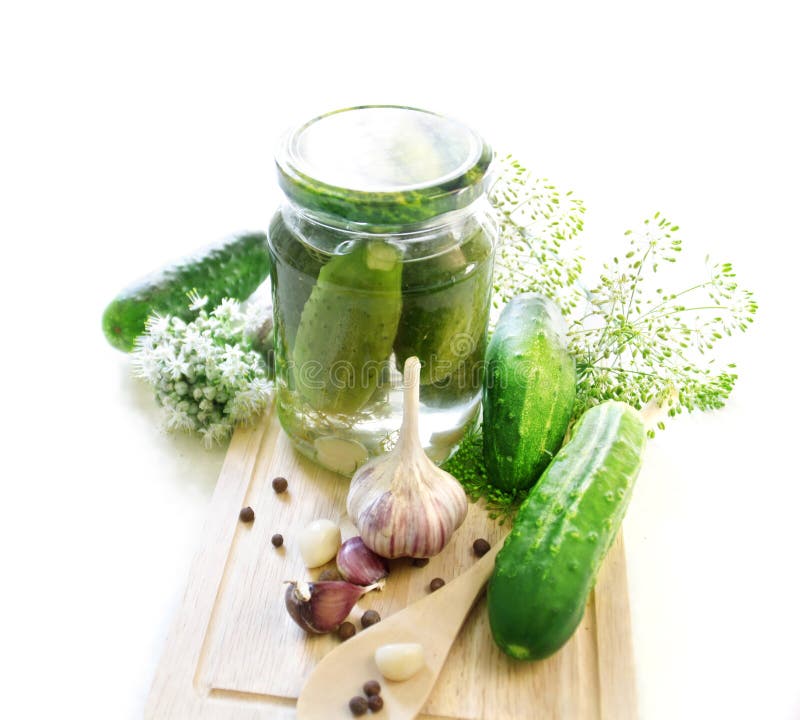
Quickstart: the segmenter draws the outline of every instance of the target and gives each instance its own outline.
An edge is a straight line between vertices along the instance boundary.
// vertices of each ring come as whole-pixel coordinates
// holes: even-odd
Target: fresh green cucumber
[[[329,413],[355,413],[364,406],[377,387],[383,367],[391,354],[401,309],[401,253],[396,247],[381,240],[358,240],[345,254],[335,255],[320,270],[317,281],[303,309],[295,339],[292,370],[296,387],[307,402],[317,410]]]
[[[562,315],[554,302],[540,295],[527,293],[516,296],[503,309],[487,350],[483,400],[483,423],[484,457],[491,484],[506,490],[524,490],[533,485],[552,459],[560,446],[571,418],[576,392],[576,373],[574,361],[567,351],[565,325]]]
[[[521,660],[542,659],[557,651],[570,637],[581,621],[589,594],[594,585],[599,568],[615,537],[624,517],[640,467],[646,439],[646,431],[640,413],[624,403],[608,400],[588,410],[575,425],[570,439],[560,450],[520,508],[511,532],[496,559],[495,569],[488,588],[488,607],[491,630],[496,643],[508,655]]]
[[[122,291],[104,310],[102,325],[106,338],[114,347],[127,352],[133,349],[135,339],[144,333],[147,318],[153,313],[174,315],[189,322],[197,313],[189,309],[188,293],[195,289],[201,296],[208,296],[209,307],[215,307],[225,297],[243,300],[250,296],[269,274],[270,263],[265,233],[244,233],[230,236],[191,255],[183,258],[137,281]]]

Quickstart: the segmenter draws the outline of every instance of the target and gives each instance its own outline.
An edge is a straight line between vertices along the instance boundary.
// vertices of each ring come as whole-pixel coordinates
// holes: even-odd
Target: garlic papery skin
[[[420,362],[415,356],[406,360],[404,368],[404,396],[403,419],[397,444],[393,450],[366,463],[353,475],[347,499],[347,511],[367,547],[384,558],[410,557],[430,557],[439,553],[466,517],[468,502],[462,486],[453,476],[436,466],[426,455],[419,440],[419,390]]]
[[[368,585],[379,582],[390,573],[385,559],[379,556],[367,547],[361,538],[357,536],[345,541],[338,550],[336,561],[338,572],[347,581],[359,585]]]
[[[347,617],[358,600],[367,592],[378,586],[363,587],[342,581],[299,582],[293,581],[288,583],[285,595],[286,608],[293,620],[306,632],[318,634],[328,633],[337,628]]]

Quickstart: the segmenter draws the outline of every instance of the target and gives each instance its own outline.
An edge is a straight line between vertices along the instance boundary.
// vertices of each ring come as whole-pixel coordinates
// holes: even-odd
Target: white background
[[[388,102],[428,107],[467,119],[500,150],[512,150],[540,174],[576,191],[589,207],[584,243],[593,258],[617,252],[623,231],[658,209],[679,224],[686,247],[734,262],[743,284],[756,291],[762,309],[752,332],[720,349],[739,364],[741,380],[726,411],[679,420],[653,442],[625,525],[641,711],[643,718],[800,718],[800,624],[796,286],[798,178],[798,38],[789,3],[545,3],[266,3],[80,2],[3,4],[0,14],[0,269],[2,455],[0,637],[0,717],[134,718],[140,715],[173,612],[177,607],[223,453],[203,451],[193,439],[161,436],[151,395],[128,377],[127,357],[106,345],[98,324],[103,307],[123,285],[166,261],[237,229],[265,227],[278,199],[271,156],[276,138],[287,125],[321,111],[354,104]]]

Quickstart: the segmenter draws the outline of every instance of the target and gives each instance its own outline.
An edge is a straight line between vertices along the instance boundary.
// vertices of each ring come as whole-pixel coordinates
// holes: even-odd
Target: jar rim
[[[469,205],[486,192],[493,156],[492,149],[475,131],[457,120],[430,111],[399,105],[364,105],[332,111],[317,117],[284,134],[276,154],[279,184],[289,199],[299,206],[358,223],[392,226],[418,223]]]

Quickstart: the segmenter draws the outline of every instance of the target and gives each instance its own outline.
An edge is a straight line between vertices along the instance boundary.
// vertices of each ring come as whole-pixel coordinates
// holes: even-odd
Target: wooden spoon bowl
[[[503,544],[500,540],[473,566],[450,583],[358,634],[330,652],[318,663],[301,692],[297,704],[297,720],[351,720],[353,716],[348,707],[350,698],[361,693],[361,689],[366,680],[375,679],[381,683],[384,706],[380,716],[385,720],[409,720],[417,716],[434,686],[459,630],[493,572],[495,556]],[[388,681],[380,675],[374,660],[375,649],[389,643],[420,643],[424,648],[425,665],[415,676],[403,682]]]

